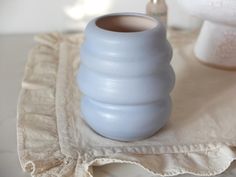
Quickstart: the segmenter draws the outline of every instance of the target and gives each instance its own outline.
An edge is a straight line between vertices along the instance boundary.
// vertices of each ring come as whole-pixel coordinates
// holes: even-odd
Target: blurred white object
[[[236,0],[199,0],[195,1],[183,0],[178,0],[182,5],[190,14],[195,15],[205,20],[204,24],[196,44],[195,49],[195,53],[199,60],[209,65],[221,68],[228,69],[236,69]]]
[[[202,24],[202,20],[201,19],[191,15],[179,4],[178,0],[166,0],[168,7],[168,26],[179,29],[190,30],[192,30],[200,28]],[[189,0],[189,1],[193,2],[190,0]]]
[[[167,16],[168,8],[165,0],[149,0],[149,1],[146,6],[146,14],[160,20],[166,27],[167,25]]]

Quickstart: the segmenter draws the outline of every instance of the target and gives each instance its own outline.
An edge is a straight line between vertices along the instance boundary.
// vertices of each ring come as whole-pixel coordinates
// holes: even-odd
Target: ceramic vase
[[[178,0],[185,9],[191,14],[203,19],[204,23],[196,44],[195,49],[195,53],[198,59],[202,62],[210,66],[211,66],[223,69],[236,69],[236,1],[232,0],[199,0],[195,1],[183,0]]]
[[[169,95],[174,85],[175,76],[170,63],[172,56],[172,49],[166,38],[166,34],[165,27],[153,18],[141,14],[131,13],[121,13],[117,14],[111,14],[96,18],[89,23],[85,30],[85,39],[80,50],[80,56],[81,62],[77,76],[77,83],[83,95],[81,101],[81,113],[83,118],[94,131],[103,136],[111,139],[123,141],[132,141],[146,138],[154,134],[165,125],[170,116],[171,108],[171,99]]]

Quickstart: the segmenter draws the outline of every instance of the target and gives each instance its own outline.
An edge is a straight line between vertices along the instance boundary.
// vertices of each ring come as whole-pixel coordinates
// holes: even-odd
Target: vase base
[[[170,97],[152,103],[148,103],[136,105],[122,105],[110,104],[96,101],[84,95],[81,99],[81,115],[83,119],[91,129],[104,137],[114,140],[127,142],[130,141],[135,141],[145,139],[152,136],[162,128],[167,122],[170,116],[171,105],[171,101]]]
[[[103,137],[114,141],[125,142],[131,142],[144,140],[149,138],[153,136],[160,131],[161,127],[160,129],[155,131],[154,133],[141,137],[131,138],[132,139],[123,138],[119,137],[109,136],[105,134],[102,134],[98,132],[91,127],[92,130],[96,133]]]

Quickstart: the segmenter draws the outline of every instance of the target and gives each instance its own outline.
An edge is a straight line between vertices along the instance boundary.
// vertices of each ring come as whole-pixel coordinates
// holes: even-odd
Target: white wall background
[[[0,0],[0,34],[19,33],[35,33],[39,32],[62,31],[75,31],[82,30],[89,20],[96,16],[108,13],[121,12],[139,12],[144,13],[148,0]],[[199,21],[187,15],[182,8],[178,6],[177,0],[167,0],[169,7],[169,24],[181,28],[194,28],[199,25]]]
[[[82,28],[88,21],[90,19],[96,16],[107,13],[116,12],[132,11],[137,12],[145,12],[145,7],[147,0],[0,0],[0,33],[29,33],[51,31],[58,31],[77,30]]]

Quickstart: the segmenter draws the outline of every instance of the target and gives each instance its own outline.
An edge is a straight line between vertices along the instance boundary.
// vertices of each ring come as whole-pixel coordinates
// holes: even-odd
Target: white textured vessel
[[[236,0],[198,0],[194,1],[186,0],[178,0],[182,5],[190,14],[195,15],[205,20],[204,24],[196,44],[195,53],[199,60],[203,62],[212,66],[228,69],[236,69]]]

